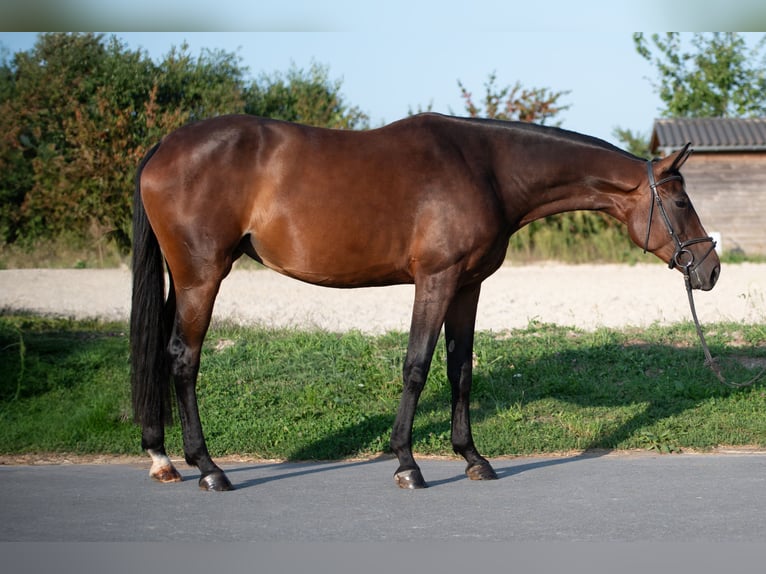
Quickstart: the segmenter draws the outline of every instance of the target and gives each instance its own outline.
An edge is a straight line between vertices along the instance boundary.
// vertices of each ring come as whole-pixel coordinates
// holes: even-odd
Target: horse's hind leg
[[[153,423],[144,423],[142,430],[142,446],[150,456],[152,460],[152,464],[149,473],[150,477],[155,480],[163,483],[178,482],[182,482],[182,477],[172,463],[166,452],[164,445],[164,424],[160,419]]]
[[[164,446],[157,448],[145,448],[152,459],[152,465],[149,473],[151,478],[160,482],[166,483],[173,482],[182,482],[182,477],[176,469],[167,455]]]
[[[234,489],[225,474],[212,460],[206,446],[199,415],[196,393],[196,384],[200,363],[201,347],[210,322],[214,301],[224,273],[220,277],[189,287],[176,288],[177,305],[174,325],[168,347],[178,404],[183,436],[185,458],[188,464],[198,467],[201,473],[199,487],[205,490],[225,491]]]
[[[149,472],[150,478],[163,483],[180,482],[184,479],[172,463],[165,450],[165,413],[161,407],[147,414],[143,419],[141,444],[143,449],[151,456],[152,464]],[[170,332],[175,318],[175,297],[173,286],[172,276],[170,276],[170,287],[167,301],[165,303],[163,318],[165,332]],[[167,396],[163,402],[167,410],[172,409],[169,403],[170,393],[168,388]],[[169,382],[169,373],[162,373],[162,378]],[[161,345],[164,353],[165,342]]]
[[[454,451],[464,457],[467,462],[466,475],[473,480],[491,480],[497,477],[489,462],[479,454],[472,437],[469,408],[472,379],[472,367],[475,320],[480,288],[480,284],[464,288],[458,292],[448,310],[445,320],[445,335],[447,350],[447,372],[452,391],[452,428],[451,437]]]

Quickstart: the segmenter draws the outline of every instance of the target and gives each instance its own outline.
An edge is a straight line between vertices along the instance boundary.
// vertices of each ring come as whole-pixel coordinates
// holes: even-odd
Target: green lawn
[[[487,456],[539,454],[588,449],[704,450],[723,445],[766,447],[766,389],[763,382],[742,390],[728,390],[707,370],[691,324],[623,330],[600,329],[594,333],[532,322],[526,329],[498,333],[480,332],[476,340],[472,415],[477,446]],[[298,460],[368,456],[387,451],[389,435],[401,389],[401,371],[406,342],[406,333],[369,336],[354,332],[344,334],[261,329],[218,324],[208,334],[198,388],[201,413],[211,453]],[[0,453],[139,454],[141,435],[130,414],[127,325],[5,314],[0,316]],[[417,413],[414,432],[415,450],[421,454],[450,455],[449,432],[450,393],[444,367],[444,350],[440,344]],[[726,375],[739,380],[751,377],[766,361],[766,325],[714,324],[705,328],[714,355],[722,357]],[[180,430],[176,424],[168,432],[168,449],[174,455],[181,454]]]

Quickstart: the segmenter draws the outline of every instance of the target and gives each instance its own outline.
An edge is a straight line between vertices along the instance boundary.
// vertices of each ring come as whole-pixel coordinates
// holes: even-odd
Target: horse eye
[[[675,200],[675,206],[681,209],[685,209],[688,205],[687,201],[685,200]]]

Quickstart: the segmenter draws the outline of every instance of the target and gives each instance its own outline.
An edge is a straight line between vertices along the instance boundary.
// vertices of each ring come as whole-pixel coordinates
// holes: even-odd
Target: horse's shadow
[[[235,481],[235,488],[242,489],[259,486],[275,481],[344,469],[351,467],[371,465],[377,463],[381,457],[367,460],[317,463],[318,462],[302,462],[270,463],[247,466],[237,466],[225,469],[227,474]],[[246,479],[240,482],[236,482],[236,474],[244,472],[250,473],[256,471],[260,471],[270,468],[273,472],[276,468],[278,472],[265,476],[260,476]]]
[[[697,348],[658,343],[628,342],[618,339],[564,351],[555,351],[533,358],[514,360],[512,369],[508,361],[492,360],[475,368],[472,402],[472,417],[477,445],[483,452],[481,431],[475,428],[496,415],[504,406],[533,403],[551,398],[591,408],[605,407],[623,409],[628,406],[633,413],[617,424],[606,425],[573,456],[548,458],[520,464],[495,464],[498,478],[504,479],[541,468],[597,457],[636,442],[635,437],[661,421],[675,417],[713,397],[724,397],[735,391],[722,386],[703,365]],[[392,413],[366,417],[363,423],[347,425],[296,450],[289,460],[311,460],[315,452],[327,452],[333,445],[344,444],[346,449],[363,451],[367,445],[388,437],[394,417]],[[418,441],[430,437],[446,437],[449,433],[449,385],[435,372],[440,366],[436,357],[431,377],[436,379],[436,392],[424,393],[419,405],[413,437],[416,450]],[[380,461],[379,457],[368,461],[315,465],[297,469],[293,466],[283,474],[247,480],[238,487],[248,487],[297,475],[331,471],[343,465],[364,465]],[[514,342],[510,339],[495,338],[489,351],[497,357],[514,357]],[[452,477],[426,481],[433,487],[465,480],[461,461],[456,461],[459,471]],[[664,437],[668,444],[646,443],[647,448],[673,447],[673,438]],[[425,417],[429,422],[417,425],[418,417]]]
[[[272,482],[315,474],[331,472],[356,467],[366,466],[379,463],[383,461],[391,461],[394,469],[395,463],[394,455],[382,455],[371,459],[356,461],[315,462],[289,462],[269,463],[250,465],[237,465],[225,469],[238,490],[261,486]],[[495,469],[498,479],[503,479],[539,469],[601,456],[607,451],[599,453],[585,453],[563,457],[545,458],[521,464],[495,464]],[[451,476],[427,480],[428,484],[431,488],[453,483],[470,480],[463,472],[458,471]],[[252,477],[237,482],[237,475],[241,473],[261,473],[266,469],[270,471],[269,475]],[[456,470],[462,468],[462,461],[454,460]],[[186,478],[197,480],[198,476]]]

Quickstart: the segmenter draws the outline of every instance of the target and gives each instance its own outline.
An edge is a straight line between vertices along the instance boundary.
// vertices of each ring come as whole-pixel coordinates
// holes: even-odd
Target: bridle
[[[653,167],[655,161],[650,159],[647,163],[648,180],[652,196],[652,200],[650,209],[644,246],[644,253],[648,252],[648,248],[655,203],[668,232],[675,244],[675,251],[669,262],[669,268],[679,267],[684,276],[686,289],[691,312],[699,339],[705,355],[705,365],[710,367],[720,382],[731,388],[740,388],[749,386],[756,382],[766,371],[766,367],[753,378],[743,383],[732,382],[725,379],[716,360],[712,356],[705,339],[696,311],[691,283],[691,274],[699,267],[715,248],[717,242],[711,237],[702,237],[681,241],[674,229],[659,195],[658,188],[669,181],[683,179],[677,174],[668,176],[656,182]],[[687,248],[692,245],[705,242],[710,242],[710,247],[696,264],[694,254]]]
[[[648,181],[653,198],[650,208],[643,253],[648,252],[648,246],[653,218],[654,208],[656,204],[666,228],[676,247],[675,251],[669,262],[669,268],[679,267],[687,278],[697,269],[715,248],[716,243],[711,236],[691,239],[682,242],[675,231],[658,192],[658,187],[670,181],[683,179],[677,174],[668,176],[656,182],[653,167],[654,160],[648,160],[647,165]],[[686,248],[692,245],[709,241],[711,244],[708,250],[699,262],[695,263],[694,254]]]

